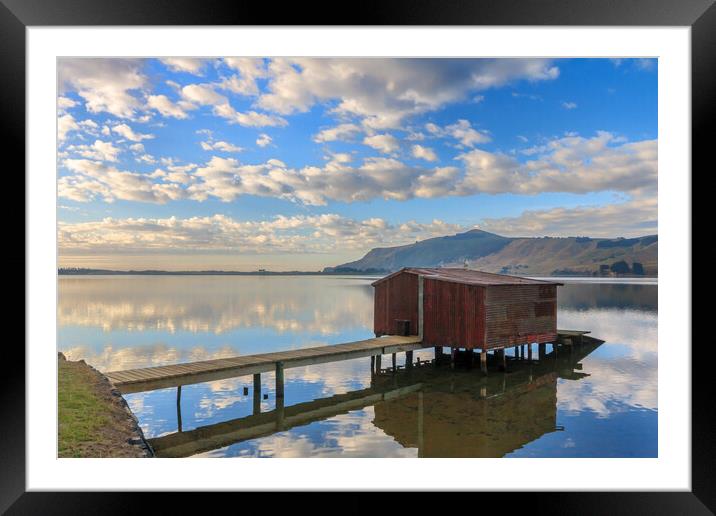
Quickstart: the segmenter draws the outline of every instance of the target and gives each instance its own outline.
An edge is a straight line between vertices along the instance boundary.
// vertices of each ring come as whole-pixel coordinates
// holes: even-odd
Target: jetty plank
[[[284,368],[298,367],[370,356],[416,350],[431,346],[423,345],[422,340],[419,336],[384,336],[382,337],[334,345],[305,348],[268,353],[200,361],[196,362],[109,372],[105,374],[120,391],[127,393],[165,388],[273,371],[277,362],[283,362]]]

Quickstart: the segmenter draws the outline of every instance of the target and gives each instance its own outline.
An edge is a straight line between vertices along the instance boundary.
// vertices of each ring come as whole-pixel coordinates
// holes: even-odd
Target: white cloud
[[[166,95],[150,95],[147,99],[147,106],[151,109],[155,109],[162,115],[166,117],[171,117],[179,119],[186,119],[188,116],[186,111],[195,108],[191,103],[184,102],[182,103],[173,103]]]
[[[393,136],[389,134],[377,134],[372,136],[368,136],[364,138],[363,143],[385,154],[391,154],[397,151],[400,147],[397,139]]]
[[[412,146],[412,153],[413,157],[426,160],[432,162],[438,160],[437,156],[432,148],[426,147],[417,144]]]
[[[213,197],[229,203],[243,194],[297,201],[309,205],[322,205],[333,199],[346,202],[371,200],[377,198],[403,200],[419,197],[427,198],[472,195],[480,193],[510,193],[531,195],[542,192],[559,192],[582,193],[601,191],[615,191],[648,196],[655,193],[657,173],[657,142],[653,140],[625,143],[608,133],[599,133],[593,138],[569,136],[553,140],[542,148],[535,159],[521,162],[510,156],[474,149],[457,157],[464,167],[440,167],[430,168],[408,165],[394,158],[378,157],[367,158],[355,166],[347,166],[348,161],[332,159],[323,167],[311,166],[295,169],[278,160],[255,164],[241,164],[235,159],[214,156],[193,172],[194,182],[186,188],[177,184],[157,183],[156,189],[175,197],[202,201]],[[166,195],[145,195],[141,198],[148,202],[166,202]],[[97,185],[81,184],[88,188],[90,199]]]
[[[442,128],[433,123],[428,123],[424,126],[429,133],[437,137],[451,137],[458,141],[460,145],[468,147],[473,147],[477,144],[486,143],[491,141],[490,136],[484,131],[478,131],[474,129],[469,121],[461,119],[455,123]]]
[[[211,59],[201,58],[177,57],[171,57],[169,58],[161,58],[160,61],[173,71],[186,72],[196,75],[202,75],[204,68]]]
[[[256,144],[261,147],[265,147],[272,143],[272,138],[267,134],[263,133],[261,134],[260,134],[256,141]]]
[[[657,199],[653,197],[634,199],[626,202],[596,206],[585,206],[570,208],[559,207],[543,210],[529,210],[516,217],[490,218],[482,220],[479,228],[507,236],[578,236],[588,232],[590,237],[599,237],[612,238],[616,235],[628,237],[640,236],[657,233]]]
[[[259,97],[258,106],[282,114],[306,111],[317,102],[337,100],[336,113],[360,117],[364,126],[375,129],[397,128],[406,116],[436,109],[444,104],[466,99],[469,92],[495,87],[516,80],[550,80],[559,76],[559,70],[546,59],[374,59],[367,58],[345,59],[308,58],[290,59],[279,58],[271,61],[268,67],[268,91]]]
[[[72,99],[63,96],[59,96],[57,101],[57,105],[60,111],[64,111],[65,110],[73,107],[77,105],[77,102]]]
[[[65,115],[58,117],[57,127],[58,131],[58,138],[60,142],[64,141],[67,137],[68,133],[72,131],[76,131],[80,129],[80,127],[74,118],[71,114],[65,114]]]
[[[112,127],[112,131],[129,140],[135,142],[139,142],[146,139],[150,139],[154,138],[154,135],[148,134],[142,134],[134,132],[128,125],[124,124],[119,124]]]
[[[356,135],[361,132],[361,128],[354,124],[350,123],[346,123],[322,130],[314,136],[313,140],[317,143],[321,143],[333,141],[345,141],[349,140]]]
[[[121,118],[131,118],[135,116],[135,111],[141,107],[141,103],[136,94],[141,92],[147,85],[147,79],[142,70],[144,59],[96,58],[59,58],[58,63],[58,81],[60,94],[72,91],[77,93],[85,102],[86,109],[91,113],[107,112]]]
[[[566,102],[562,102],[562,107],[565,109],[570,110],[575,109],[577,108],[577,104],[574,102],[568,101],[564,101]]]
[[[241,152],[244,150],[243,148],[227,142],[223,141],[205,141],[200,143],[202,149],[207,151],[214,150],[233,153]]]
[[[213,106],[212,108],[214,115],[227,119],[230,123],[237,123],[243,126],[252,127],[279,126],[286,126],[288,121],[278,116],[261,113],[255,111],[241,112],[237,112],[230,104],[226,97],[216,92],[213,86],[204,84],[192,84],[182,87],[182,95],[187,101],[202,105]]]
[[[106,202],[112,202],[117,199],[144,202],[163,203],[184,197],[184,192],[177,184],[169,183],[156,183],[149,175],[126,171],[121,171],[114,167],[109,167],[98,162],[85,159],[68,159],[64,161],[64,166],[76,175],[60,177],[58,181],[58,197],[84,202],[99,198]]]
[[[201,251],[227,251],[244,253],[299,252],[322,253],[345,249],[368,249],[377,245],[399,244],[460,231],[465,228],[438,220],[427,223],[408,222],[393,224],[379,218],[355,220],[335,214],[279,216],[263,221],[240,221],[224,215],[217,215],[182,219],[174,217],[162,219],[136,218],[120,219],[106,218],[100,221],[75,223],[60,223],[58,236],[61,252],[135,252],[139,253]]]
[[[182,96],[189,101],[201,105],[211,105],[224,104],[228,102],[224,96],[216,92],[211,85],[205,84],[190,84],[183,87],[181,91]]]
[[[110,142],[105,142],[97,139],[92,145],[72,145],[67,147],[67,152],[87,158],[102,161],[107,161],[116,162],[119,154],[121,150]]]
[[[224,58],[225,65],[230,68],[239,72],[239,75],[233,75],[222,80],[220,87],[237,94],[249,96],[256,96],[259,92],[259,88],[256,82],[258,79],[266,77],[267,71],[264,64],[263,59],[257,58],[234,57]]]
[[[647,140],[625,143],[610,133],[599,132],[593,138],[569,136],[552,140],[548,144],[534,150],[538,158],[522,163],[502,153],[492,153],[476,149],[457,157],[465,163],[465,177],[458,189],[466,193],[518,193],[530,195],[543,192],[562,192],[583,193],[609,190],[636,193],[643,191],[655,191],[657,183],[657,140]]]

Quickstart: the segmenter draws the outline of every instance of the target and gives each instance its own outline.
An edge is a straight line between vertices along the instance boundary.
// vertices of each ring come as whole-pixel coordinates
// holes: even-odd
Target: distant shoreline
[[[193,271],[135,270],[124,271],[97,269],[70,269],[60,268],[57,274],[61,276],[104,276],[108,275],[123,276],[139,275],[154,276],[377,276],[383,276],[391,273],[391,271],[331,271],[327,272],[319,271],[225,271],[215,270]],[[596,276],[574,275],[540,276],[533,276],[537,279],[546,278],[558,278],[566,280],[588,280],[597,281],[636,280],[640,279],[649,280],[657,280],[659,276],[635,275],[625,275],[615,276]]]
[[[198,275],[203,276],[216,275],[214,276],[229,275],[262,276],[288,276],[307,275],[334,276],[357,275],[381,276],[390,273],[387,271],[376,272],[374,271],[329,272],[315,271],[217,271],[213,270],[199,271],[174,271],[152,270],[136,270],[125,271],[94,269],[58,269],[58,275]]]

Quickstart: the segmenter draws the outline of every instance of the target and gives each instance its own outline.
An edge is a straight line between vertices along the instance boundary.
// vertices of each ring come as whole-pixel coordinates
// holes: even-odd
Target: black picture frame
[[[285,3],[279,8],[262,2],[200,2],[185,0],[0,0],[0,62],[4,80],[0,90],[1,140],[6,156],[15,156],[18,169],[25,166],[25,29],[32,26],[173,25],[417,25],[648,26],[691,26],[692,65],[692,163],[705,165],[714,130],[714,104],[716,100],[716,7],[713,0],[499,0],[476,2],[461,0],[436,0],[364,1],[352,8],[340,9],[337,3]],[[707,369],[709,360],[697,360],[692,363],[692,492],[534,493],[508,496],[510,510],[521,504],[533,514],[712,514],[716,509],[716,479],[713,414],[714,387]],[[25,352],[18,346],[5,346],[2,360],[15,366],[2,369],[0,444],[0,511],[12,514],[104,514],[136,510],[140,495],[129,493],[27,493],[25,485],[26,460],[25,435]],[[182,494],[162,495],[166,513],[172,504],[181,504],[183,511],[207,507],[196,501],[191,502]],[[354,503],[344,503],[350,513],[373,510],[379,503],[376,499],[353,493]],[[479,493],[480,507],[489,507],[492,502],[505,503],[504,493]],[[8,266],[18,271],[25,262],[24,251],[11,257]],[[684,329],[685,345],[691,345],[692,329]],[[415,504],[421,497],[410,497]],[[25,269],[26,277],[33,272]]]

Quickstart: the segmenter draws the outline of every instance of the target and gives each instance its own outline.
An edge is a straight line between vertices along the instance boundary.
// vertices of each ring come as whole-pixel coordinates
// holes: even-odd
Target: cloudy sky
[[[315,270],[358,258],[371,249],[479,228],[509,236],[633,236],[657,233],[657,61],[641,59],[256,59],[250,58],[74,59],[58,60],[58,234],[61,266],[113,268]]]

